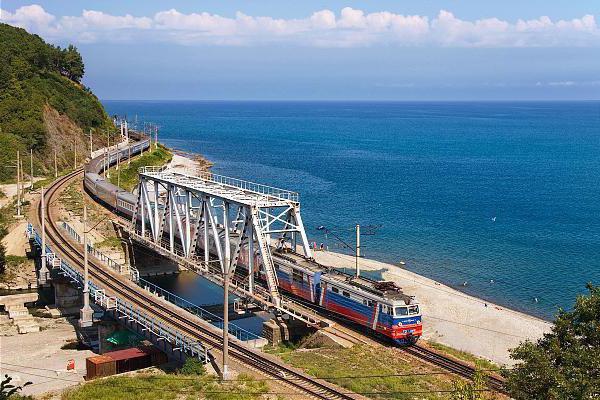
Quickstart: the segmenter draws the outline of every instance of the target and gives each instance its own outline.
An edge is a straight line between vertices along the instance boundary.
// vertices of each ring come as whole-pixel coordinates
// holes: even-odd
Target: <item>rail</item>
[[[117,296],[107,296],[105,290],[91,280],[88,280],[89,293],[94,302],[103,308],[108,311],[113,311],[130,322],[134,322],[143,327],[144,330],[155,335],[155,337],[166,340],[174,346],[182,351],[204,360],[208,361],[208,350],[202,346],[199,342],[184,334],[170,327],[158,319],[150,316],[139,308]],[[84,287],[84,278],[82,274],[62,259],[59,264],[53,264],[53,267],[60,269],[60,273],[79,287]],[[39,235],[32,225],[28,223],[27,232],[28,238],[41,248],[41,239]],[[50,246],[46,245],[46,252],[52,252]]]
[[[199,172],[189,169],[184,169],[183,172],[171,172],[175,175],[180,175],[187,178],[198,179],[209,182],[243,191],[274,198],[278,200],[285,201],[299,202],[299,193],[279,188],[231,177],[216,174],[209,172]],[[138,169],[139,174],[156,175],[165,172],[169,170],[164,166],[145,166]]]

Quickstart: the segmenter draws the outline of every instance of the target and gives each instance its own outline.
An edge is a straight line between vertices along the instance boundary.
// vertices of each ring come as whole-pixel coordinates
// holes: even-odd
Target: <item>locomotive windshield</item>
[[[416,304],[411,306],[395,307],[395,315],[398,316],[403,316],[414,315],[419,314],[419,308]]]

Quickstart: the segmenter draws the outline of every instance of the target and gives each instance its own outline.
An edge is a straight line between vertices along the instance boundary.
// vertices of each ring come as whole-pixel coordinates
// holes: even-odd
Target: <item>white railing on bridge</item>
[[[172,171],[171,174],[187,177],[194,179],[200,179],[204,181],[214,183],[219,185],[243,190],[243,191],[271,197],[279,200],[286,201],[299,202],[299,193],[283,189],[236,178],[216,174],[209,172],[198,172],[191,169],[179,169],[176,171]],[[154,175],[161,173],[168,173],[171,171],[165,166],[145,166],[138,169],[139,174]]]

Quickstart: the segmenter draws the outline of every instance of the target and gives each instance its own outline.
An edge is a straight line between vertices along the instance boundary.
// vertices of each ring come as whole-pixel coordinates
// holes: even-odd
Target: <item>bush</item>
[[[597,398],[600,391],[600,324],[600,287],[588,284],[589,295],[578,295],[572,311],[559,311],[551,332],[546,334],[536,342],[526,341],[511,351],[511,357],[518,361],[513,370],[506,371],[507,382],[506,386],[512,398],[519,399],[588,399]]]
[[[183,366],[179,371],[180,374],[187,375],[202,376],[206,374],[206,370],[204,364],[199,360],[195,358],[187,358]]]

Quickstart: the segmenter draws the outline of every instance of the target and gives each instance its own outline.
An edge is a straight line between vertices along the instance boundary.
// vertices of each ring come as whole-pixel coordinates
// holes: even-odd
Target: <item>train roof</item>
[[[390,281],[377,281],[363,276],[357,277],[353,275],[345,273],[334,267],[324,265],[319,263],[313,259],[308,259],[299,253],[285,252],[280,250],[276,252],[277,256],[286,260],[303,268],[311,270],[313,272],[327,272],[327,278],[340,283],[373,295],[391,301],[402,301],[406,304],[414,303],[414,297],[410,296],[403,292],[402,288]]]

